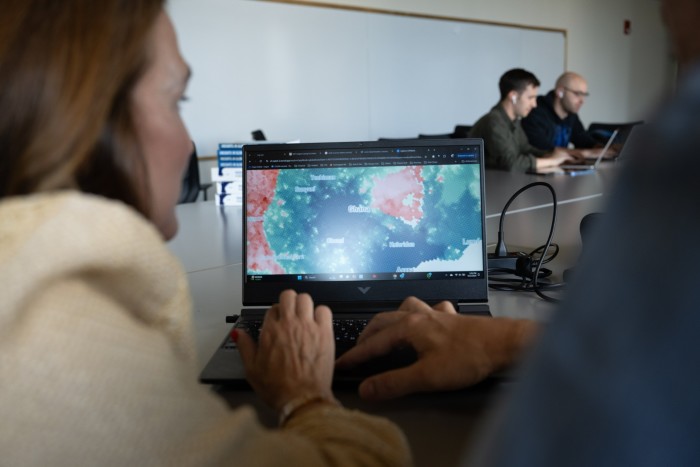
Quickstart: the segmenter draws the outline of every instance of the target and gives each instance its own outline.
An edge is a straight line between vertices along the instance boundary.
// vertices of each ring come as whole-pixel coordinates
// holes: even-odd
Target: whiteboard
[[[543,84],[542,91],[548,90],[565,68],[565,32],[341,9],[247,0],[170,0],[168,9],[178,34],[181,49],[193,72],[182,114],[201,155],[214,155],[219,142],[248,141],[252,130],[262,129],[269,140],[334,141],[370,140],[382,137],[415,137],[420,133],[450,133],[456,124],[472,124],[498,101],[498,78],[508,69],[521,66],[535,73]]]

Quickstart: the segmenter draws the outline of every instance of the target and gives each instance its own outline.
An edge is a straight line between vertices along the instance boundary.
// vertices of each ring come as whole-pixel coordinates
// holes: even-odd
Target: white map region
[[[425,261],[420,263],[414,268],[412,268],[412,272],[438,272],[461,271],[483,271],[482,248],[482,244],[481,240],[470,240],[468,245],[463,252],[462,256],[456,260],[445,260],[437,259]]]

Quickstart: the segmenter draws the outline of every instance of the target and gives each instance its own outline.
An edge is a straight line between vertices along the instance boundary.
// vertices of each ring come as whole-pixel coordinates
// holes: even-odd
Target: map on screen
[[[372,279],[372,274],[450,271],[483,271],[481,227],[480,169],[478,164],[447,164],[437,165],[351,167],[251,170],[247,172],[247,196],[246,217],[247,239],[247,274],[359,274],[359,279]]]

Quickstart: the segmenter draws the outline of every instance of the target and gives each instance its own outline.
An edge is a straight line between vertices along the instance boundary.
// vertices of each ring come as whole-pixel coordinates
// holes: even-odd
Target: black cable
[[[533,289],[537,295],[545,300],[555,302],[559,302],[557,298],[550,297],[541,292],[540,288],[538,286],[538,277],[540,269],[544,263],[547,252],[551,244],[555,226],[556,225],[557,209],[557,201],[556,194],[552,186],[544,182],[535,182],[535,184],[540,184],[548,189],[552,196],[553,209],[552,210],[552,220],[548,237],[537,265],[533,279]]]
[[[507,279],[501,279],[502,283],[490,284],[491,288],[498,291],[521,292],[530,292],[534,291],[531,281],[517,281],[514,279],[509,280],[514,284],[509,284]],[[539,287],[540,291],[547,290],[557,289],[565,286],[565,283],[553,283],[544,285],[540,284]]]
[[[517,271],[506,269],[489,269],[489,279],[503,284],[488,284],[492,288],[498,290],[523,291],[534,291],[538,296],[547,301],[558,302],[558,299],[545,295],[542,290],[560,287],[562,283],[549,283],[541,284],[538,280],[548,277],[552,274],[551,270],[542,267],[542,265],[548,263],[556,257],[559,251],[559,246],[554,243],[555,251],[548,258],[547,253],[552,245],[552,239],[556,223],[557,211],[557,201],[556,194],[552,186],[545,182],[533,182],[521,188],[512,195],[503,208],[499,222],[498,240],[494,252],[494,257],[504,257],[508,255],[507,249],[504,241],[503,228],[504,219],[509,206],[520,194],[529,189],[538,186],[542,186],[548,189],[551,193],[553,205],[552,219],[546,243],[532,251],[528,256],[532,259],[537,253],[542,251],[535,263],[534,271],[530,271],[531,278],[526,276]],[[492,274],[511,274],[522,277],[520,280],[491,278]],[[504,285],[508,283],[512,284],[520,283],[511,287]]]
[[[553,260],[558,254],[560,249],[558,244],[554,243],[551,243],[550,248],[554,248],[554,252],[544,259],[543,264],[546,264]],[[529,254],[530,257],[534,257],[538,254],[537,253],[543,250],[544,250],[545,245],[543,245],[531,251]]]

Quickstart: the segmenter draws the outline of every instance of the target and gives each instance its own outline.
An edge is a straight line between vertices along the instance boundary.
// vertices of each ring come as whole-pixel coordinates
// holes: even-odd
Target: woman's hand
[[[331,310],[325,306],[314,307],[311,297],[307,294],[298,294],[290,289],[281,293],[279,303],[272,306],[266,313],[257,344],[249,335],[239,329],[236,340],[245,367],[248,380],[260,398],[278,412],[290,401],[317,399],[334,400],[331,387],[335,355],[335,345],[333,335]]]

